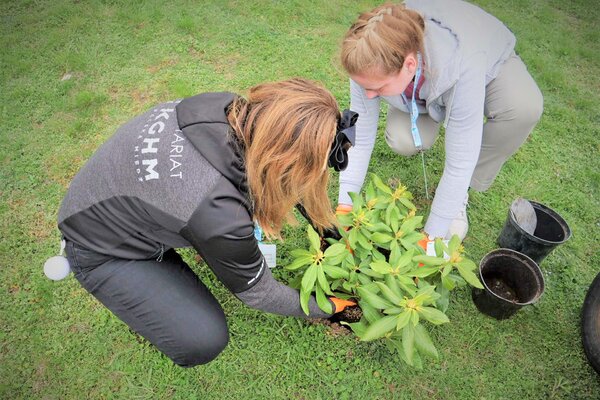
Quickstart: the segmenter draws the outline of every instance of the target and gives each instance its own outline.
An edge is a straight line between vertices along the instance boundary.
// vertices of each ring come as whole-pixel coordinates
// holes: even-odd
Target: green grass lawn
[[[600,107],[600,7],[587,0],[477,0],[478,4],[504,21],[518,37],[517,49],[545,95],[545,110],[541,121],[524,147],[509,161],[488,193],[472,193],[469,211],[471,230],[464,244],[468,255],[477,261],[493,248],[511,203],[518,195],[543,203],[558,211],[570,224],[574,236],[542,262],[547,289],[538,304],[523,309],[510,319],[500,322],[481,315],[473,305],[468,288],[454,291],[449,313],[451,323],[434,328],[431,333],[440,353],[440,361],[426,361],[422,371],[412,371],[378,342],[359,342],[351,336],[334,336],[323,325],[251,311],[228,293],[203,264],[193,266],[222,304],[228,316],[232,342],[213,363],[188,370],[175,366],[86,293],[74,278],[52,283],[41,273],[44,260],[58,251],[57,209],[72,177],[98,146],[122,123],[158,103],[202,92],[227,90],[241,92],[259,82],[301,76],[323,82],[336,95],[342,108],[348,106],[348,80],[336,59],[342,36],[359,12],[373,7],[379,2],[330,0],[325,2],[257,0],[151,1],[56,1],[2,1],[0,5],[0,393],[1,399],[161,398],[238,399],[599,399],[600,379],[586,363],[580,342],[580,310],[587,288],[600,267],[599,141]],[[370,169],[385,179],[400,179],[415,195],[424,215],[427,211],[419,158],[399,158],[379,139]],[[287,263],[289,249],[306,245],[303,226],[285,228],[285,242],[278,245],[279,264]],[[443,139],[427,155],[429,177],[436,183],[443,168]],[[290,275],[278,268],[275,275],[284,281]],[[334,176],[330,198],[335,199],[337,188]],[[181,252],[193,264],[192,251]]]

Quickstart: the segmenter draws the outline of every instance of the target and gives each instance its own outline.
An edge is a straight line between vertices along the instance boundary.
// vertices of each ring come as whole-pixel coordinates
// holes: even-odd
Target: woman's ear
[[[411,75],[416,73],[416,71],[418,64],[416,53],[412,52],[406,56],[404,61],[403,68]]]

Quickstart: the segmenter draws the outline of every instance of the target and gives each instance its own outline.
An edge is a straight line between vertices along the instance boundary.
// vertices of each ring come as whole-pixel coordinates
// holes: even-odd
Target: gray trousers
[[[485,191],[490,187],[506,160],[518,150],[540,119],[543,109],[543,97],[537,85],[519,56],[514,54],[502,66],[497,77],[487,85],[484,109],[485,122],[483,126],[482,145],[478,161],[470,182],[470,187],[478,191]],[[417,153],[411,134],[410,115],[390,106],[387,115],[386,140],[389,146],[398,154],[409,156]],[[434,143],[439,133],[440,124],[432,119],[426,114],[421,114],[417,122],[424,149],[429,149]]]
[[[181,366],[190,367],[208,362],[215,358],[227,345],[229,337],[225,316],[219,303],[196,275],[174,250],[165,251],[161,261],[157,261],[158,253],[155,258],[144,260],[129,260],[115,258],[97,253],[78,246],[71,242],[67,242],[66,252],[72,271],[82,286],[132,329],[147,339],[175,363]]]

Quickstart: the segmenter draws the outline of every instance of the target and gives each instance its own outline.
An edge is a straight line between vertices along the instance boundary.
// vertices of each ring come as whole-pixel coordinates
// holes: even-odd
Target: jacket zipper
[[[162,262],[165,248],[164,249],[164,244],[161,243],[160,246],[160,253],[157,258],[156,260],[159,262]]]

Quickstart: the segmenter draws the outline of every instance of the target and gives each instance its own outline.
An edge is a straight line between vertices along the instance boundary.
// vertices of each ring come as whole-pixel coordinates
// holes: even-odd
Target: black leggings
[[[84,288],[94,296],[133,330],[147,339],[176,364],[185,367],[190,367],[206,363],[214,359],[227,345],[229,337],[225,316],[219,303],[196,275],[174,250],[165,251],[161,262],[155,259],[141,260],[129,260],[110,257],[85,249],[67,241],[67,256],[75,276]]]

